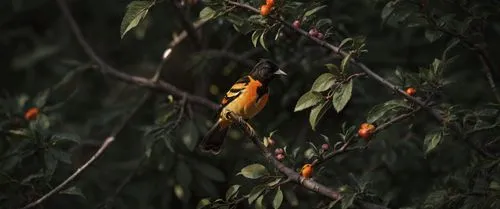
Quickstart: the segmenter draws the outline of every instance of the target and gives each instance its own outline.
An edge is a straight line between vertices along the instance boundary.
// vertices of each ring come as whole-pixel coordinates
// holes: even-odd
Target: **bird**
[[[228,131],[232,124],[232,120],[228,118],[228,113],[231,112],[247,121],[252,118],[264,108],[269,98],[269,83],[277,77],[287,75],[284,71],[280,69],[278,65],[268,59],[260,59],[250,72],[246,75],[237,80],[227,92],[221,101],[220,106],[217,112],[217,120],[214,125],[210,128],[201,141],[199,146],[202,151],[211,153],[215,155],[219,154],[220,152]]]

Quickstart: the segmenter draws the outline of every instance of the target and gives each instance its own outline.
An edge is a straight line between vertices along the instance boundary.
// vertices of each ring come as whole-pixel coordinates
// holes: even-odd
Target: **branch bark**
[[[251,126],[242,118],[238,116],[231,112],[229,112],[229,118],[235,122],[241,130],[243,130],[246,134],[258,148],[262,153],[265,158],[276,168],[290,180],[300,185],[305,188],[325,196],[334,200],[338,200],[342,198],[341,194],[337,191],[313,180],[302,176],[276,159],[270,151],[261,143],[257,134]],[[377,209],[382,208],[387,209],[387,207],[375,204],[363,202],[358,202],[359,206],[363,208],[370,209]]]
[[[110,66],[99,57],[85,39],[80,29],[72,16],[70,11],[64,0],[57,0],[61,8],[61,10],[77,40],[85,52],[92,60],[98,64],[100,71],[104,74],[125,82],[152,89],[166,92],[178,97],[182,97],[185,92],[179,89],[175,86],[171,84],[161,80],[154,82],[149,79],[143,77],[135,76],[122,72]],[[215,110],[219,107],[219,105],[202,97],[189,94],[186,97],[187,101],[204,106],[208,107]],[[182,32],[180,37],[175,38],[169,45],[171,50],[173,48],[184,39],[186,35],[182,36]],[[201,21],[193,25],[199,29],[206,21]]]

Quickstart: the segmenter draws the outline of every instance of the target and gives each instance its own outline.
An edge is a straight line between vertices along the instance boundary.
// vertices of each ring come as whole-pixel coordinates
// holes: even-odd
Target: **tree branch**
[[[267,160],[291,181],[301,185],[305,188],[323,195],[330,198],[334,200],[338,200],[342,198],[341,194],[333,189],[328,187],[313,180],[302,176],[276,159],[270,151],[261,143],[257,134],[251,126],[245,121],[240,117],[229,111],[228,115],[230,119],[234,121],[239,128],[245,132],[245,133],[259,149]],[[386,208],[386,207],[374,204],[362,202],[358,204],[363,208],[371,209],[378,208]]]
[[[71,29],[75,35],[77,40],[88,56],[95,62],[99,65],[99,69],[103,74],[108,75],[122,81],[144,87],[161,91],[166,92],[178,97],[181,97],[186,93],[173,85],[164,81],[160,80],[158,82],[154,82],[149,79],[143,77],[135,76],[125,73],[121,72],[114,68],[110,66],[99,57],[90,46],[85,39],[81,31],[76,22],[72,16],[64,0],[57,0],[60,6],[62,12],[64,16],[67,20],[69,24]],[[202,97],[190,94],[186,94],[186,98],[189,102],[205,106],[215,110],[220,106],[213,102]],[[182,36],[182,32],[181,35],[173,40],[169,45],[170,49],[174,47],[184,39],[186,35]],[[204,23],[204,21],[199,21],[193,26],[201,27]]]
[[[115,139],[115,138],[114,134],[105,140],[100,147],[90,159],[77,169],[74,173],[61,183],[53,189],[35,201],[30,203],[20,209],[27,209],[35,206],[41,203],[48,198],[65,187],[67,184],[73,180],[83,171],[99,157]]]
[[[353,58],[350,58],[350,63],[351,63],[359,68],[371,77],[381,84],[391,89],[400,94],[400,95],[413,102],[425,109],[438,121],[443,124],[445,121],[442,115],[436,110],[428,106],[421,100],[415,97],[409,95],[403,90],[399,88],[382,77],[374,72],[364,64],[360,62]],[[269,17],[279,22],[291,29],[294,30],[303,36],[306,37],[320,45],[337,53],[343,57],[348,56],[348,53],[342,50],[338,47],[331,44],[325,41],[308,35],[308,32],[296,27],[280,18],[274,17]],[[232,5],[249,10],[256,13],[259,13],[259,10],[247,4],[236,2],[230,0],[226,0],[226,2]]]
[[[35,206],[41,203],[54,194],[58,192],[63,189],[66,185],[72,181],[99,157],[108,147],[114,140],[117,135],[121,132],[127,123],[132,117],[140,108],[150,96],[152,92],[148,91],[141,99],[137,105],[133,109],[130,113],[125,116],[122,122],[115,127],[109,137],[107,137],[98,150],[92,155],[90,159],[81,166],[71,175],[61,183],[53,189],[34,202],[30,203],[20,209],[27,209]],[[83,38],[81,34],[80,30],[75,21],[72,17],[67,5],[63,0],[57,0],[60,8],[62,10],[65,17],[67,19],[71,26],[80,43],[86,52],[92,57],[94,61],[101,65],[101,69],[113,70],[97,56],[92,49]],[[162,59],[155,72],[151,80],[147,80],[147,84],[156,85],[162,84],[159,81],[159,76],[164,65],[171,52],[171,48],[168,48],[164,53]],[[187,100],[186,93],[182,93],[184,96],[184,102],[186,98]],[[141,78],[145,80],[147,79]]]

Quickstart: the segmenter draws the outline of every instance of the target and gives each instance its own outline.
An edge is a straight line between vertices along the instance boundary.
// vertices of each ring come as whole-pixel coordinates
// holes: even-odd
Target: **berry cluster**
[[[314,27],[310,29],[308,33],[310,35],[308,36],[314,37],[319,39],[323,39],[324,38],[324,34],[319,31],[315,28]],[[295,20],[292,24],[295,28],[299,29],[301,25],[301,22],[299,20]]]

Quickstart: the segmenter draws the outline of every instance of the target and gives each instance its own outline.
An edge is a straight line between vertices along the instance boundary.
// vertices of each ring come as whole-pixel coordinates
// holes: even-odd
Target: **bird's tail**
[[[219,119],[206,134],[200,144],[200,149],[205,152],[209,152],[215,155],[219,154],[225,138],[230,125],[228,121],[224,121],[220,119]]]

